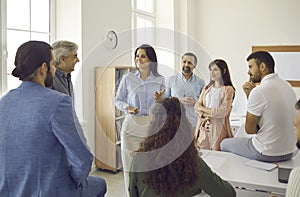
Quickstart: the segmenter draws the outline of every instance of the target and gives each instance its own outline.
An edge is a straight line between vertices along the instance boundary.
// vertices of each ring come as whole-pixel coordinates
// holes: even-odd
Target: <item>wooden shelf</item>
[[[96,168],[108,170],[114,172],[122,168],[121,155],[121,147],[120,134],[122,123],[124,116],[123,112],[117,110],[113,102],[117,89],[117,88],[122,76],[126,73],[135,68],[127,66],[122,67],[96,67],[95,98],[96,120],[96,141],[95,160]]]

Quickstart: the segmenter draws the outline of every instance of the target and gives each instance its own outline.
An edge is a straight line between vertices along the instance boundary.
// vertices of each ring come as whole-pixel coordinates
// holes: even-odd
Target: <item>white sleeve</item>
[[[121,80],[115,97],[114,99],[114,103],[117,108],[122,111],[126,111],[126,107],[130,105],[128,104],[127,99],[128,92],[127,85],[129,84],[126,84],[126,76],[124,76]]]
[[[254,88],[250,93],[247,103],[247,112],[248,112],[256,116],[261,116],[262,113],[266,108],[268,104],[265,97],[264,96],[260,90],[259,92],[259,89]]]
[[[298,168],[300,167],[296,168],[292,170],[290,175],[289,178],[288,184],[286,192],[286,197],[293,197],[300,196],[300,168]]]
[[[171,95],[171,89],[170,85],[171,87],[170,82],[171,84],[170,80],[171,78],[170,77],[166,79],[166,84],[165,82],[166,87],[166,91],[164,95],[164,97],[170,97]]]

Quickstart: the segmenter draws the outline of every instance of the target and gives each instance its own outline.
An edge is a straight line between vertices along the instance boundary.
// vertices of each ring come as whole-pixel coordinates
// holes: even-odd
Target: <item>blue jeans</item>
[[[258,152],[253,145],[252,140],[252,138],[241,138],[235,137],[237,138],[227,138],[222,141],[220,146],[221,150],[222,151],[235,153],[236,154],[250,159],[255,160],[267,162],[278,162],[282,161],[289,160],[293,157],[293,153],[287,154],[288,155],[276,156],[268,156]]]

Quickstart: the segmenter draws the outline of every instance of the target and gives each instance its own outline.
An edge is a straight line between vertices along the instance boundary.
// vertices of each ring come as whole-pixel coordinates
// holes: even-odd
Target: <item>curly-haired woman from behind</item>
[[[203,191],[213,197],[227,197],[236,196],[235,189],[226,181],[221,179],[218,175],[211,171],[209,167],[198,155],[197,149],[194,145],[194,132],[190,124],[185,115],[185,110],[183,105],[179,102],[178,98],[172,97],[162,99],[161,103],[156,103],[152,109],[151,114],[151,124],[149,132],[152,133],[142,143],[133,160],[130,172],[129,192],[131,197],[189,197],[197,194]]]

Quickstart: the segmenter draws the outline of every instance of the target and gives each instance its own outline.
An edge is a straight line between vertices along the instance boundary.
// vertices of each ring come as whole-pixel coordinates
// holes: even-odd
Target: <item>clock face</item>
[[[118,43],[118,39],[117,35],[115,31],[108,31],[105,36],[105,41],[104,39],[105,45],[106,47],[110,49],[114,49],[116,48]]]

